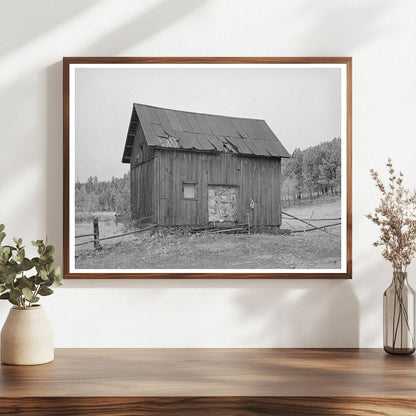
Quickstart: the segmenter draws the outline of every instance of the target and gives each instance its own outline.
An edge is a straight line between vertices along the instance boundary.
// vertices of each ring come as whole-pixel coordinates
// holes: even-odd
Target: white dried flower
[[[373,213],[365,216],[380,227],[380,236],[378,241],[374,242],[374,246],[385,246],[382,254],[384,258],[391,262],[395,271],[406,271],[407,267],[411,262],[416,252],[416,191],[411,191],[407,189],[402,185],[403,179],[403,173],[396,174],[391,160],[389,157],[387,164],[389,175],[388,185],[383,184],[379,177],[378,173],[372,169],[370,171],[371,175],[382,195],[379,205]]]

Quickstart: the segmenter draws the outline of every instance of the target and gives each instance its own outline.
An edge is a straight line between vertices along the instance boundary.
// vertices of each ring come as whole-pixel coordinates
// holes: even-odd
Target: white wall
[[[8,232],[28,241],[48,235],[50,241],[57,244],[57,261],[61,261],[62,221],[62,56],[353,56],[353,139],[354,273],[352,281],[299,280],[253,281],[234,280],[106,281],[71,280],[43,303],[56,330],[56,347],[378,347],[382,345],[382,292],[391,279],[390,267],[371,244],[376,237],[376,228],[363,217],[375,206],[377,194],[367,174],[370,167],[381,170],[388,155],[404,171],[409,187],[416,187],[414,171],[416,90],[416,2],[391,0],[227,0],[163,0],[159,1],[115,0],[0,0],[0,221],[6,224]],[[5,320],[9,305],[5,301],[0,306],[0,325]],[[409,280],[416,286],[414,267]]]

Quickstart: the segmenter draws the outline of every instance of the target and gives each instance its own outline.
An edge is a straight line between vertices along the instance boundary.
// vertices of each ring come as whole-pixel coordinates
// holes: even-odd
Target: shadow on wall
[[[355,289],[359,296],[361,317],[360,320],[360,344],[366,347],[374,347],[381,348],[383,345],[383,294],[391,282],[393,275],[391,264],[384,259],[381,254],[382,249],[373,247],[370,240],[367,247],[357,252],[355,259],[357,265],[355,274],[360,276],[360,279],[355,282]],[[410,279],[411,287],[415,286]],[[412,277],[411,270],[408,276]],[[415,266],[414,264],[411,269]]]
[[[62,213],[63,209],[62,201],[63,197],[62,157],[63,151],[62,90],[62,63],[60,62],[47,68],[47,117],[46,146],[48,153],[46,169],[46,176],[47,180],[46,193],[47,206],[48,212],[46,218],[46,225],[48,232],[49,240],[54,243],[56,250],[55,258],[57,262],[62,263],[57,259],[62,259],[62,231],[63,217]]]
[[[0,57],[13,52],[71,20],[84,13],[89,9],[99,4],[101,0],[73,0],[69,2],[64,0],[54,0],[50,1],[40,0],[32,0],[28,2],[8,1],[2,4],[2,12],[0,16],[0,26],[3,33],[12,33],[13,36],[4,37],[0,42]],[[82,51],[81,47],[78,55],[82,57],[86,53],[96,56],[103,54],[107,56],[120,53],[173,24],[194,10],[204,5],[205,1],[183,0],[172,1],[164,0],[154,4],[138,16],[132,16],[130,22],[111,32],[95,43],[88,46]],[[24,30],[16,30],[16,23],[21,21],[26,16],[30,17],[30,25],[25,25]],[[124,7],[127,13],[130,9],[127,3],[124,5],[120,3],[117,7],[119,9]],[[89,27],[85,27],[85,31],[91,30]],[[103,16],[103,18],[111,18],[111,16]],[[101,22],[105,25],[105,19]]]
[[[326,0],[320,0],[312,2],[299,2],[298,8],[294,10],[293,20],[297,22],[296,28],[295,39],[297,38],[302,50],[305,43],[305,38],[309,38],[313,37],[315,45],[316,56],[339,56],[340,54],[351,54],[354,49],[375,38],[378,35],[382,35],[386,29],[381,22],[380,17],[390,10],[394,4],[389,0],[382,0],[375,2],[361,2],[357,1],[343,2],[329,2]]]
[[[20,47],[32,42],[37,38],[41,36],[80,14],[99,2],[99,0],[71,0],[70,2],[63,0],[56,1],[34,0],[24,2],[11,0],[2,2],[0,18],[0,26],[4,34],[12,32],[13,36],[4,36],[0,41],[0,56],[3,56],[10,52],[13,52]],[[30,17],[30,24],[25,24],[23,31],[19,24],[24,16]],[[15,29],[19,26],[19,30]]]
[[[44,221],[48,238],[56,247],[56,263],[62,264],[62,141],[62,62],[60,61],[36,74],[26,65],[20,74],[15,74],[14,80],[1,88],[0,107],[6,109],[3,115],[9,120],[21,120],[22,108],[34,110],[27,112],[24,123],[15,123],[14,136],[24,144],[21,150],[19,172],[15,173],[15,161],[10,158],[6,161],[5,172],[13,172],[10,179],[3,177],[3,182],[13,189],[18,189],[19,182],[31,181],[30,193],[24,193],[20,190],[12,193],[8,191],[9,204],[0,213],[5,218],[9,217],[11,209],[18,218],[29,215],[27,201],[36,201],[46,188],[46,207]],[[35,0],[24,3],[12,1],[3,6],[0,16],[0,25],[5,33],[14,34],[0,40],[0,58],[12,52],[18,55],[19,49],[31,44],[38,37],[45,36],[59,26],[83,13],[88,9],[101,2],[97,0],[52,1]],[[78,49],[77,56],[120,54],[131,46],[136,45],[176,22],[205,3],[192,0],[180,0],[174,1],[165,0],[155,4],[144,12],[131,17],[130,22],[109,33],[98,42]],[[0,316],[6,318],[10,306],[9,302],[0,302]],[[31,24],[25,26],[25,30],[16,30],[16,22],[30,17]],[[44,155],[37,149],[41,146],[46,154],[46,167],[43,158],[35,159],[32,155]],[[39,132],[38,140],[32,140],[33,132]],[[12,232],[22,236],[23,232],[17,228]],[[46,133],[46,144],[42,139],[42,133]],[[59,52],[65,55],[65,49]],[[85,31],[91,30],[86,26]],[[42,89],[44,80],[46,85]]]
[[[241,339],[240,343],[244,345],[270,345],[274,347],[322,348],[327,347],[359,347],[359,303],[353,290],[351,281],[329,280],[282,280],[280,281],[261,281],[257,288],[238,293],[235,297],[236,307],[240,313],[242,322],[251,329],[249,334],[244,334],[245,339]]]
[[[107,34],[107,35],[85,49],[84,54],[90,54],[94,56],[105,55],[105,56],[118,55],[129,48],[137,45],[141,42],[163,30],[175,24],[187,15],[204,5],[206,1],[184,0],[164,0],[157,3],[138,16],[133,17],[130,22]],[[183,39],[177,39],[179,44]]]
[[[63,133],[62,126],[62,61],[47,67],[47,117],[46,121],[47,129],[47,148],[48,154],[46,172],[48,182],[46,187],[47,191],[47,203],[48,211],[46,220],[48,233],[51,241],[56,241],[56,259],[62,259],[62,247],[59,243],[62,239],[61,235],[62,225],[62,153],[63,149],[62,142]],[[205,3],[191,0],[178,0],[174,2],[167,0],[156,3],[156,4],[138,16],[134,16],[129,23],[108,34],[97,42],[84,48],[78,55],[83,56],[97,56],[101,54],[107,56],[115,55],[128,48],[139,43],[176,22]]]
[[[194,289],[204,291],[204,296],[195,291],[188,294],[195,297],[187,306],[184,302],[180,309],[194,308],[197,303],[208,310],[198,312],[199,320],[196,325],[190,317],[186,324],[188,329],[194,326],[196,333],[191,340],[177,346],[184,347],[192,344],[201,331],[208,333],[214,331],[216,342],[212,347],[237,346],[251,347],[310,348],[349,347],[354,348],[360,346],[360,309],[358,300],[353,290],[352,281],[320,279],[306,280],[291,279],[277,280],[232,280],[228,279],[214,280],[201,279],[183,280],[100,280],[66,280],[65,289],[77,288],[92,289],[97,297],[100,289],[110,288],[121,289],[142,289],[141,295],[134,295],[132,291],[128,292],[134,302],[148,290],[157,290],[159,302],[164,296],[172,301],[185,295],[182,289]],[[225,315],[215,310],[209,311],[213,304],[229,312]],[[166,317],[156,323],[162,328],[170,318]],[[175,310],[176,305],[167,303],[165,307]],[[177,293],[168,294],[169,289],[177,289]],[[160,346],[157,339],[151,346]],[[376,322],[375,328],[380,328],[380,322]],[[207,337],[206,344],[211,341]],[[152,305],[157,301],[153,298]]]

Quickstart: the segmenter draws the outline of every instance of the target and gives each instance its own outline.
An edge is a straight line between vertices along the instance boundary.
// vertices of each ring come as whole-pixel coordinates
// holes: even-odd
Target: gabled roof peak
[[[177,110],[134,103],[131,119],[122,161],[126,164],[130,162],[132,147],[137,129],[140,124],[149,147],[177,149],[195,151],[233,153],[250,156],[273,157],[279,158],[284,157],[290,157],[290,155],[264,120],[226,116]]]

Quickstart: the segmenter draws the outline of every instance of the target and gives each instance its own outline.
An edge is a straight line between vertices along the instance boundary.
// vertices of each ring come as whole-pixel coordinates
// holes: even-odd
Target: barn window
[[[183,185],[183,198],[186,199],[196,199],[197,197],[197,183],[195,182],[184,182]]]

